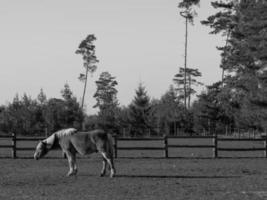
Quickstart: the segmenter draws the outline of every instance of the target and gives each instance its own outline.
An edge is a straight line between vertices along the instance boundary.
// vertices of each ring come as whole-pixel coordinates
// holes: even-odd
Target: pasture
[[[67,161],[64,159],[45,159],[38,161],[31,159],[1,159],[0,184],[0,199],[28,200],[63,199],[67,200],[86,199],[97,199],[101,200],[110,199],[122,200],[129,199],[199,199],[240,199],[244,200],[259,199],[266,199],[267,195],[267,159],[261,159],[198,159],[161,159],[157,158],[137,159],[122,158],[116,159],[117,177],[112,179],[108,177],[99,177],[101,166],[101,158],[95,155],[88,159],[78,159],[79,171],[77,177],[65,177],[67,170]]]
[[[50,151],[46,158],[38,161],[33,160],[33,151],[17,151],[18,157],[27,157],[28,159],[18,159],[4,158],[11,155],[10,149],[3,149],[0,149],[0,163],[1,168],[0,173],[0,199],[28,200],[30,199],[39,200],[68,199],[72,200],[81,199],[113,199],[117,200],[122,199],[191,199],[239,199],[246,200],[267,198],[267,159],[262,157],[264,156],[264,151],[242,152],[219,152],[221,158],[212,159],[212,149],[199,148],[169,148],[169,159],[164,158],[164,151],[160,150],[136,150],[132,151],[122,150],[118,151],[118,158],[114,160],[117,171],[117,176],[113,179],[107,177],[99,177],[102,164],[102,160],[99,155],[94,154],[89,157],[79,158],[77,162],[79,170],[77,177],[65,177],[68,170],[67,160],[63,159],[60,151]],[[237,142],[224,142],[218,145],[219,147],[240,148],[248,147],[255,148],[264,146],[262,141],[239,141]],[[159,147],[163,145],[162,141],[119,141],[118,145],[122,147],[134,146]],[[194,139],[171,139],[168,144],[182,144],[186,145],[199,144],[208,145],[212,143],[212,140]],[[17,147],[34,147],[37,141],[22,141],[17,143]],[[10,140],[2,140],[0,145],[8,144]]]

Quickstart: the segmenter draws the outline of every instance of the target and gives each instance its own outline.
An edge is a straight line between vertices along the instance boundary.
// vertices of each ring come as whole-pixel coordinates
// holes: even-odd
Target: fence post
[[[168,136],[166,135],[164,136],[164,140],[165,154],[165,158],[168,158]]]
[[[218,156],[218,148],[217,150],[218,142],[218,138],[216,133],[214,136],[213,134],[213,146],[214,144],[213,151],[213,158],[217,158]]]
[[[117,154],[117,135],[114,135],[114,151],[115,157],[116,159],[118,155]]]
[[[12,133],[12,157],[13,159],[17,158],[16,151],[16,134],[14,133]]]

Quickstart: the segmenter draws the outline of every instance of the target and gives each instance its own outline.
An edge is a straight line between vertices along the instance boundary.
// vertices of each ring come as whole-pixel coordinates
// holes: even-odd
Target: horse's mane
[[[67,129],[63,129],[56,132],[54,134],[59,138],[67,136],[70,136],[76,133],[77,133],[77,129],[73,128],[69,128]]]
[[[58,139],[68,136],[70,136],[76,133],[77,133],[77,129],[73,128],[69,128],[67,129],[63,129],[56,132],[51,135],[47,138],[42,141],[49,145],[50,148],[52,148],[52,147],[57,145],[58,141]]]

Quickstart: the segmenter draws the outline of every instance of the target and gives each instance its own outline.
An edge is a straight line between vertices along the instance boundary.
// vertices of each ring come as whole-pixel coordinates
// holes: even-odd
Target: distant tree
[[[116,116],[118,124],[119,129],[118,132],[120,135],[127,134],[128,134],[131,128],[131,126],[129,118],[129,107],[124,106],[120,106],[117,110],[117,114]]]
[[[61,94],[64,100],[67,101],[71,100],[73,98],[73,94],[68,84],[66,83],[65,82],[64,89],[61,90]]]
[[[40,92],[37,97],[37,101],[42,105],[46,103],[47,102],[47,98],[42,88],[41,88]]]
[[[48,131],[51,133],[63,128],[66,128],[65,119],[64,120],[65,116],[64,108],[65,108],[64,104],[64,100],[55,98],[52,98],[48,100],[47,105],[45,116],[45,120],[48,127]]]
[[[85,115],[84,120],[85,130],[93,130],[99,128],[98,123],[98,117],[95,113],[95,115]]]
[[[61,90],[61,94],[64,100],[64,121],[63,123],[65,127],[74,127],[80,129],[82,124],[83,118],[84,117],[83,114],[82,108],[80,107],[76,97],[72,95],[74,94],[73,93],[70,88],[68,84],[66,83],[63,90]]]
[[[33,134],[39,131],[37,126],[36,125],[36,114],[38,107],[37,101],[32,99],[28,96],[25,93],[21,99],[20,99],[18,95],[14,96],[13,102],[9,103],[9,104],[4,111],[4,117],[3,121],[4,120],[6,124],[5,127],[9,129],[8,132],[13,132],[17,134],[26,134],[28,135]]]
[[[199,4],[200,0],[184,0],[178,4],[178,7],[183,10],[179,12],[181,13],[180,14],[184,19],[185,17],[185,40],[184,59],[184,77],[183,75],[184,81],[184,105],[186,109],[187,107],[187,93],[188,93],[186,85],[187,81],[187,71],[188,73],[187,66],[187,60],[188,42],[188,23],[194,24],[193,23],[194,17],[196,16],[196,12],[193,10],[193,6]]]
[[[0,132],[4,132],[7,133],[11,132],[12,128],[12,127],[15,128],[12,126],[14,123],[14,121],[12,121],[10,114],[8,111],[7,106],[0,106]]]
[[[140,83],[136,91],[136,96],[135,96],[133,101],[132,102],[129,106],[129,121],[132,125],[132,129],[131,134],[133,135],[137,135],[141,136],[143,135],[149,130],[153,131],[153,113],[151,108],[151,104],[150,97],[148,96],[144,86]]]
[[[207,86],[207,90],[198,95],[198,100],[194,102],[192,109],[194,116],[195,131],[198,132],[205,130],[212,134],[215,133],[224,133],[225,127],[234,128],[234,116],[235,110],[238,106],[235,101],[231,100],[229,93],[222,91],[222,82],[218,82],[211,85],[212,86]]]
[[[83,92],[82,101],[81,107],[83,108],[84,104],[84,100],[86,91],[88,76],[89,71],[91,74],[96,71],[97,68],[96,63],[98,63],[99,62],[96,56],[95,55],[95,46],[93,43],[96,39],[96,38],[93,34],[89,34],[80,44],[78,48],[78,50],[76,50],[76,54],[81,54],[83,59],[83,65],[85,69],[85,73],[81,73],[79,79],[80,80],[84,82],[84,88]]]
[[[14,97],[13,101],[6,106],[0,106],[0,130],[4,130],[6,132],[11,132],[15,133],[19,135],[44,135],[45,129],[47,129],[49,133],[56,131],[60,129],[70,127],[74,127],[80,129],[83,118],[83,112],[79,105],[76,98],[72,94],[72,92],[66,83],[62,91],[62,95],[65,100],[52,98],[47,100],[42,88],[36,99],[33,99],[25,93],[20,99],[18,94]]]
[[[161,133],[170,134],[172,127],[173,129],[172,125],[176,126],[176,123],[178,119],[181,112],[184,108],[177,94],[177,92],[172,85],[171,85],[168,90],[160,99],[154,107],[156,107],[156,111],[157,123]],[[174,132],[174,131],[175,130],[171,131]]]
[[[96,92],[94,95],[94,99],[95,97],[97,102],[94,106],[94,108],[99,108],[99,112],[98,114],[100,126],[102,126],[102,128],[112,129],[116,129],[117,125],[116,115],[118,108],[119,102],[118,104],[117,95],[118,91],[117,91],[116,87],[118,83],[117,82],[113,76],[108,72],[102,72],[99,78],[96,82],[97,88]]]
[[[192,87],[195,86],[203,85],[201,82],[197,81],[196,77],[201,77],[202,74],[200,73],[198,69],[188,68],[185,70],[187,71],[186,73],[184,72],[184,68],[180,68],[179,73],[175,75],[175,77],[173,80],[177,87],[176,89],[178,92],[178,97],[180,100],[185,99],[183,100],[188,99],[187,104],[188,102],[187,108],[190,108],[191,102],[191,96],[196,93],[196,90]],[[184,76],[187,75],[186,82],[184,82],[185,79]],[[186,94],[184,88],[186,88],[187,93]]]

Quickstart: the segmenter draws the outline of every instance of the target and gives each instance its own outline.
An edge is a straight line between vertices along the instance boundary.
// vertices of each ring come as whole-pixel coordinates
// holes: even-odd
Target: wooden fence
[[[35,147],[19,147],[17,144],[17,142],[30,141],[37,141],[45,139],[44,137],[17,137],[16,134],[11,134],[13,135],[0,135],[0,140],[3,139],[8,139],[12,141],[10,145],[4,145],[0,144],[0,149],[7,148],[11,149],[11,156],[12,158],[16,158],[18,157],[17,154],[18,151],[34,151],[35,149]]]
[[[200,149],[204,148],[207,149],[211,149],[213,153],[213,158],[218,158],[218,152],[232,151],[232,152],[255,151],[264,151],[264,157],[267,158],[267,137],[261,138],[221,138],[216,135],[212,136],[169,136],[150,138],[126,138],[118,137],[114,136],[114,148],[115,158],[118,158],[118,151],[153,151],[157,150],[163,152],[165,158],[169,158],[169,149],[176,148],[174,149],[181,148],[186,148],[191,149],[195,148]],[[34,151],[36,147],[19,147],[17,144],[18,141],[22,142],[25,141],[36,141],[43,140],[45,137],[18,137],[14,134],[10,135],[0,135],[0,139],[6,139],[11,141],[10,145],[0,143],[0,152],[2,148],[11,149],[11,158],[17,158],[17,151]],[[226,142],[242,142],[240,141],[259,142],[263,142],[263,146],[261,147],[232,148],[226,147],[221,147],[217,144],[220,144]],[[142,141],[158,141],[162,142],[162,146],[156,146],[152,147],[146,146],[120,146],[118,143],[121,141],[130,141],[128,142],[139,141],[142,145]],[[187,141],[195,139],[212,140],[212,143],[207,145],[208,144],[170,144],[169,139],[186,139]]]
[[[115,145],[114,143],[115,151],[115,156],[117,159],[118,155],[118,150],[130,150],[128,151],[134,150],[132,151],[141,150],[151,150],[149,151],[158,150],[162,150],[165,158],[169,158],[169,149],[172,148],[185,148],[194,149],[192,148],[200,149],[204,148],[207,149],[211,149],[213,152],[213,158],[218,158],[218,152],[230,151],[235,152],[252,151],[263,151],[264,153],[264,157],[267,158],[267,137],[261,138],[220,138],[216,135],[212,135],[214,136],[169,136],[154,138],[128,138],[114,137]],[[163,145],[164,146],[158,147],[150,147],[144,146],[140,147],[140,146],[136,147],[130,146],[132,147],[124,147],[126,146],[120,147],[118,144],[119,141],[162,141]],[[218,143],[229,142],[241,142],[243,141],[255,142],[258,141],[263,142],[263,146],[261,147],[253,147],[239,148],[219,147]],[[186,140],[199,139],[208,140],[208,139],[212,140],[212,144],[169,144],[169,139],[188,139]]]

